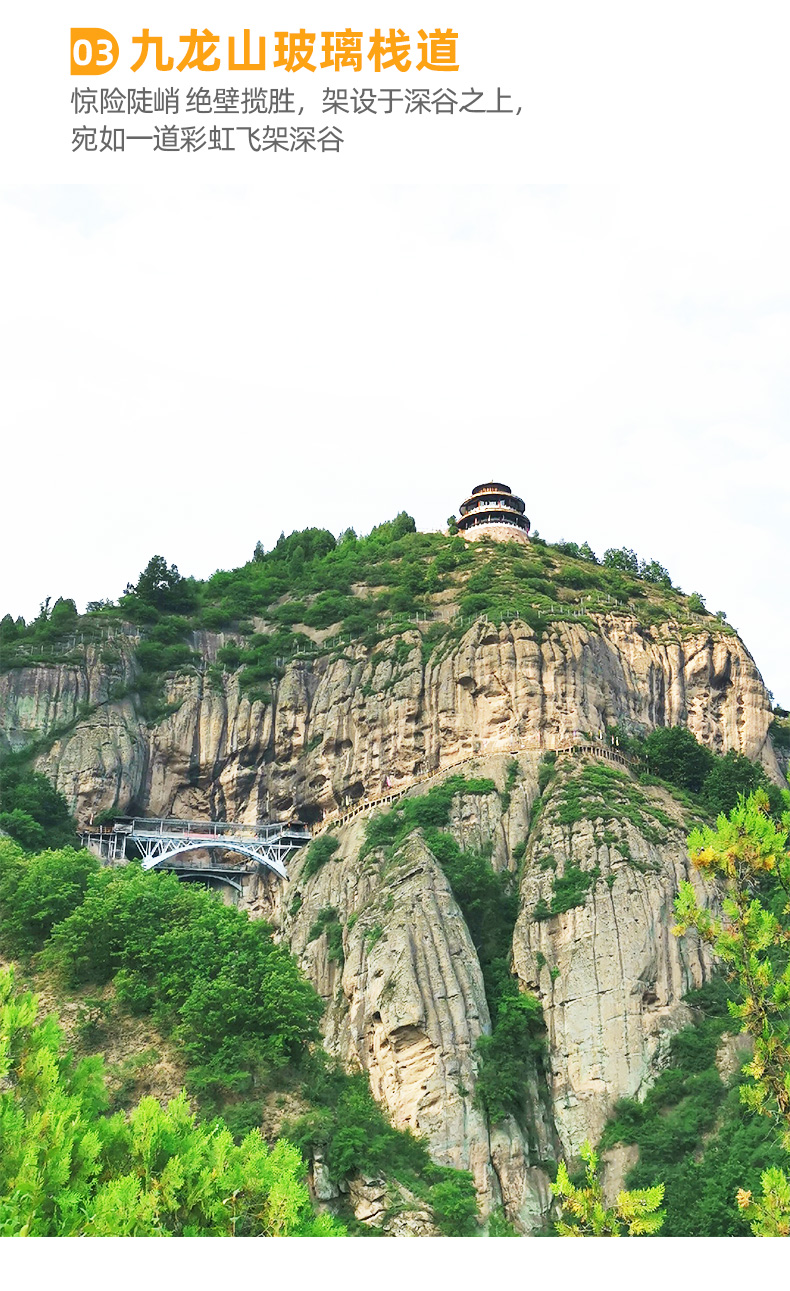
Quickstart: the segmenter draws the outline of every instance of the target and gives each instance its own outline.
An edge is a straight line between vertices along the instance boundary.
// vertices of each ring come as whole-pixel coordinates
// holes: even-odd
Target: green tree
[[[44,852],[27,858],[18,846],[8,840],[0,840],[0,947],[6,954],[28,956],[42,947],[55,925],[72,913],[82,903],[90,876],[100,869],[99,861],[87,851],[69,848]]]
[[[541,1003],[534,995],[520,992],[517,982],[510,976],[507,961],[500,961],[498,967],[501,980],[493,991],[487,982],[488,993],[493,997],[494,1013],[492,1033],[478,1038],[476,1049],[480,1062],[474,1103],[485,1112],[491,1123],[501,1122],[508,1114],[522,1120],[526,1113],[530,1077],[534,1076],[545,1047],[545,1026]]]
[[[762,767],[736,751],[730,749],[724,756],[715,758],[705,779],[702,790],[706,804],[715,815],[728,812],[736,806],[741,795],[748,795],[760,788],[768,790],[767,780]]]
[[[59,848],[76,842],[76,828],[65,798],[44,775],[10,763],[0,768],[0,792],[3,811],[0,817],[0,827],[30,851],[46,847]],[[31,822],[40,828],[34,829]]]
[[[163,1108],[154,1098],[144,1098],[130,1115],[105,1116],[108,1100],[100,1058],[90,1058],[76,1064],[63,1051],[63,1035],[52,1019],[36,1023],[37,999],[30,993],[15,993],[12,971],[0,973],[0,1232],[5,1236],[202,1236],[340,1236],[345,1231],[327,1216],[313,1214],[298,1149],[283,1139],[270,1150],[256,1130],[237,1145],[223,1122],[198,1123],[183,1093]]]
[[[75,601],[70,598],[58,598],[52,608],[49,621],[52,628],[58,633],[71,631],[75,628],[78,616]]]
[[[191,581],[182,577],[175,564],[169,566],[163,556],[154,555],[140,574],[136,586],[127,585],[126,594],[134,598],[145,606],[161,613],[179,613],[193,609],[196,599],[195,590]]]
[[[12,810],[0,813],[0,828],[7,834],[29,851],[41,850],[45,845],[45,832],[42,826],[28,813],[17,807]]]
[[[229,1091],[248,1089],[259,1070],[301,1060],[307,1044],[316,1039],[322,1004],[311,984],[303,978],[286,948],[274,942],[269,926],[220,903],[206,889],[180,884],[174,875],[145,873],[133,865],[117,869],[103,869],[90,876],[84,900],[54,928],[43,955],[43,962],[56,969],[68,986],[114,981],[118,1000],[136,1014],[153,1013],[158,1023],[172,1032],[190,1064],[189,1083],[206,1104],[220,1104]]]
[[[777,1168],[772,1168],[764,1172],[761,1178],[762,1196],[754,1200],[751,1191],[739,1190],[736,1196],[738,1207],[751,1222],[752,1233],[757,1236],[790,1236],[790,1182],[782,1170]]]
[[[607,1208],[604,1203],[602,1188],[598,1176],[599,1158],[588,1141],[581,1146],[580,1154],[587,1167],[584,1186],[572,1184],[564,1161],[559,1164],[556,1182],[552,1186],[552,1190],[560,1202],[562,1218],[554,1225],[560,1236],[633,1236],[652,1235],[658,1232],[663,1224],[664,1214],[660,1209],[665,1187],[661,1184],[637,1191],[620,1191],[615,1206]]]
[[[645,581],[650,582],[665,588],[672,588],[672,583],[671,578],[667,569],[655,560],[646,561],[641,561],[639,569],[639,576]]]
[[[6,614],[0,622],[0,643],[7,644],[11,643],[18,636],[23,635],[25,626],[23,618],[20,625],[19,619],[15,621],[10,614]]]
[[[688,841],[692,861],[702,874],[723,888],[722,916],[701,905],[690,882],[682,881],[676,903],[678,936],[692,926],[722,961],[730,981],[736,984],[740,999],[728,1002],[730,1011],[754,1041],[754,1057],[743,1069],[751,1079],[741,1087],[741,1097],[749,1108],[770,1119],[783,1146],[790,1151],[790,965],[786,951],[790,942],[790,857],[787,850],[790,815],[785,815],[782,828],[770,817],[768,796],[761,789],[748,798],[742,798],[728,816],[720,815],[715,829],[694,830]],[[790,1223],[790,1185],[781,1170],[767,1172],[763,1198],[752,1204],[750,1193],[742,1208],[755,1205],[753,1231],[767,1234],[779,1220]]]
[[[701,791],[706,778],[712,769],[715,759],[711,751],[701,744],[686,726],[658,727],[649,733],[644,742],[643,751],[646,763],[651,773],[680,787],[696,793]]]
[[[618,570],[638,576],[639,572],[639,558],[633,550],[624,547],[619,549],[610,548],[604,552],[603,563],[605,567]]]
[[[428,1193],[428,1200],[440,1231],[447,1236],[471,1236],[477,1231],[478,1213],[476,1191],[472,1175],[464,1171],[448,1171],[448,1177],[432,1185]]]

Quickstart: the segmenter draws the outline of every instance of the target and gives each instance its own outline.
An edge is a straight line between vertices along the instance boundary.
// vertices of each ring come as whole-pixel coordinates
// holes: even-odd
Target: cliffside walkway
[[[314,836],[321,834],[331,826],[344,824],[362,814],[385,806],[401,798],[415,785],[429,781],[479,762],[482,757],[496,753],[513,755],[518,752],[556,753],[558,757],[564,755],[583,757],[588,755],[615,763],[629,770],[633,769],[633,762],[617,748],[597,741],[573,741],[559,746],[553,750],[525,742],[513,745],[506,749],[484,750],[453,763],[448,763],[435,771],[417,776],[411,779],[408,784],[388,791],[383,794],[360,801],[343,810],[324,817],[319,828],[314,831]]]
[[[136,844],[142,858],[142,868],[148,870],[157,867],[174,869],[185,875],[194,873],[197,877],[225,875],[225,867],[212,867],[200,862],[175,861],[179,857],[198,850],[221,850],[244,856],[248,861],[274,872],[284,879],[288,878],[284,862],[291,852],[303,846],[310,838],[310,830],[303,825],[283,822],[258,825],[228,822],[196,822],[171,819],[151,819],[134,818],[119,821],[109,830],[96,829],[85,831],[81,837],[82,844],[111,864],[127,860],[127,847],[130,842]]]
[[[204,878],[224,881],[241,892],[241,878],[250,869],[235,869],[205,861],[179,859],[194,851],[220,850],[244,856],[251,863],[272,871],[287,881],[285,861],[290,854],[332,826],[345,824],[359,816],[387,806],[401,798],[416,785],[434,780],[478,763],[488,753],[555,752],[557,756],[594,756],[630,769],[632,762],[615,747],[594,741],[572,741],[551,750],[523,742],[503,750],[483,750],[433,771],[414,777],[405,785],[357,802],[324,818],[319,827],[311,832],[308,826],[287,822],[268,823],[259,825],[228,822],[196,822],[173,819],[130,818],[116,822],[112,828],[93,828],[81,832],[81,843],[108,864],[124,863],[128,859],[127,848],[130,842],[135,844],[141,856],[143,869],[163,868],[172,870],[184,878]]]

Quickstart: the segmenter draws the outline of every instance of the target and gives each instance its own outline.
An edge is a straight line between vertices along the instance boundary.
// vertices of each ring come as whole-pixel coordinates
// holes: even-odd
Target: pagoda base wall
[[[459,530],[467,541],[474,541],[485,537],[500,542],[519,542],[523,544],[529,544],[530,540],[527,532],[513,525],[492,523],[483,525],[473,526],[466,530]]]

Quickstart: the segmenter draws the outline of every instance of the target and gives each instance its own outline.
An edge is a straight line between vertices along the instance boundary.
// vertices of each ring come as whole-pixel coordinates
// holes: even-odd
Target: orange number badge
[[[114,67],[119,55],[118,43],[113,35],[104,29],[94,28],[71,28],[71,74],[96,76],[106,73]]]

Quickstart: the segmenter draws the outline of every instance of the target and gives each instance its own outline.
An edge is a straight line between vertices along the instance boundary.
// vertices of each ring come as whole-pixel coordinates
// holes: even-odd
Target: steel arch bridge
[[[286,857],[310,840],[310,832],[305,826],[288,823],[250,825],[227,822],[195,822],[167,819],[133,818],[116,822],[112,830],[86,831],[82,836],[82,843],[108,861],[117,863],[127,860],[127,843],[134,843],[139,850],[143,870],[150,870],[159,866],[193,872],[198,877],[204,867],[175,864],[177,858],[198,850],[222,850],[243,856],[255,865],[270,870],[287,881],[288,876],[285,866]]]

